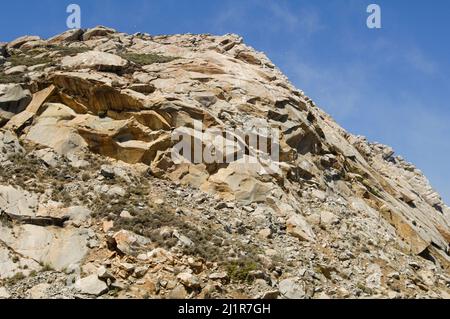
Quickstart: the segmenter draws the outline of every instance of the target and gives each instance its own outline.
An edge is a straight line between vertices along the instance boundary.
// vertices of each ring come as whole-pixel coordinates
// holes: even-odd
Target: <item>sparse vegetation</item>
[[[86,47],[77,47],[59,46],[51,46],[50,49],[54,51],[58,51],[60,55],[65,56],[71,56],[86,52],[91,50],[90,48]]]
[[[27,66],[32,66],[36,65],[45,64],[52,65],[54,60],[50,57],[37,57],[28,55],[24,55],[20,54],[21,55],[14,55],[8,58],[6,60],[12,64],[12,66],[18,66],[22,65]]]
[[[54,271],[54,269],[50,264],[46,263],[42,265],[43,269],[42,267],[42,272]]]
[[[115,216],[115,230],[125,229],[146,237],[150,239],[158,246],[169,249],[177,245],[178,239],[172,236],[168,238],[163,236],[160,232],[163,227],[169,227],[178,231],[189,238],[195,244],[190,247],[184,247],[183,250],[186,254],[196,255],[208,260],[216,261],[221,259],[221,252],[218,245],[222,242],[218,233],[210,229],[200,229],[183,220],[183,218],[163,208],[151,207],[148,209],[140,210],[133,207],[128,207],[124,208],[119,203],[112,212],[112,215]],[[133,215],[133,219],[120,218],[119,214],[124,209],[128,210]],[[135,203],[135,200],[130,201]]]
[[[369,295],[373,293],[371,289],[364,284],[360,282],[357,284],[357,288],[364,292],[364,293],[369,294]]]
[[[245,282],[252,283],[253,279],[250,275],[251,272],[259,269],[259,266],[257,262],[251,258],[247,257],[234,261],[232,261],[226,264],[225,265],[229,276],[232,281]]]
[[[88,172],[84,172],[82,175],[82,177],[81,177],[83,182],[85,182],[89,181],[91,177],[90,178],[90,174]]]
[[[170,57],[152,53],[150,54],[126,53],[122,53],[121,57],[134,63],[140,66],[150,65],[156,63],[167,63],[175,60],[179,58],[175,57]]]
[[[17,74],[7,75],[0,71],[0,84],[19,83],[23,83],[27,81],[23,75],[24,74]]]
[[[14,285],[20,281],[26,278],[24,274],[20,272],[18,272],[12,277],[6,280],[7,285]]]

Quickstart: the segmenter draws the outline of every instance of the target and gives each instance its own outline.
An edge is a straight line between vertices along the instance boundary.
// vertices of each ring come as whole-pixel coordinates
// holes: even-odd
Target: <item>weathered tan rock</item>
[[[50,287],[51,289],[51,285],[47,283],[43,283],[35,286],[28,290],[27,293],[28,294],[30,299],[47,299],[49,298],[48,291]]]
[[[293,215],[288,219],[287,224],[287,229],[288,233],[297,238],[301,240],[308,241],[314,241],[316,237],[313,231],[307,222],[301,215],[297,214]]]
[[[5,127],[5,128],[19,133],[26,127],[31,125],[34,119],[36,114],[40,114],[42,110],[42,107],[45,103],[52,95],[55,91],[56,88],[52,85],[47,88],[34,94],[32,100],[24,111],[12,117]]]
[[[168,298],[170,299],[179,300],[186,299],[188,295],[188,293],[183,285],[178,285],[169,293]]]
[[[98,279],[97,275],[92,275],[78,280],[75,284],[75,288],[81,292],[81,293],[95,296],[99,296],[103,294],[108,291],[108,287],[105,282]]]
[[[47,41],[41,39],[37,40],[29,41],[20,46],[20,50],[31,50],[37,48],[42,48],[47,46],[48,45]]]
[[[251,64],[258,65],[262,64],[261,63],[261,62],[253,53],[249,52],[241,52],[237,54],[236,58]]]
[[[304,287],[298,282],[298,279],[294,278],[291,278],[283,280],[279,283],[279,290],[281,297],[281,299],[305,299],[306,295]]]
[[[218,280],[223,282],[227,282],[229,280],[229,276],[228,275],[226,272],[222,272],[218,273],[213,273],[209,275],[209,279],[214,280]]]
[[[2,207],[2,211],[8,214],[20,216],[34,216],[37,208],[38,201],[37,196],[28,192],[21,190],[15,188],[11,186],[6,186],[0,185],[0,206]]]
[[[115,30],[110,28],[108,28],[101,26],[97,26],[97,27],[90,29],[89,29],[84,33],[82,37],[84,41],[86,41],[90,40],[95,37],[106,36],[115,32]]]
[[[45,89],[44,89],[33,94],[33,96],[32,100],[29,105],[28,105],[26,110],[32,113],[39,114],[42,112],[41,108],[52,96],[55,92],[56,90],[55,86],[51,85],[50,86]]]
[[[20,48],[22,45],[28,42],[33,41],[40,40],[40,37],[38,36],[22,36],[8,43],[7,48],[12,49]]]
[[[79,135],[76,129],[67,125],[67,121],[75,118],[76,114],[71,109],[64,105],[60,104],[48,104],[46,110],[41,115],[35,125],[33,125],[25,136],[25,139],[44,146],[51,147],[60,154],[64,155],[82,150],[88,146],[84,139]]]
[[[27,71],[27,67],[23,65],[19,65],[19,66],[12,67],[5,70],[4,73],[7,75],[19,74],[23,73]]]
[[[15,251],[24,257],[29,258],[44,265],[48,265],[53,268],[58,270],[62,270],[69,266],[79,264],[87,254],[88,249],[86,245],[87,239],[86,231],[79,229],[55,229],[31,225],[24,225],[9,231],[2,230],[0,236],[0,240],[4,242]]]
[[[0,279],[5,279],[12,278],[17,275],[21,274],[25,276],[29,275],[33,271],[38,271],[42,268],[39,263],[34,260],[30,258],[25,257],[15,252],[9,247],[6,246],[2,243],[0,243]],[[0,230],[6,233],[8,231],[0,225]],[[4,295],[3,298],[9,298],[8,296]],[[0,295],[0,300],[2,297]]]
[[[87,143],[92,151],[103,155],[121,160],[128,163],[143,163],[150,164],[156,156],[157,152],[168,149],[172,143],[169,134],[152,134],[150,130],[132,119],[128,120],[118,121],[105,120],[101,121],[94,117],[88,116],[82,116],[67,124],[70,126],[76,127],[78,132],[84,139]]]
[[[322,211],[320,215],[320,223],[324,225],[334,225],[339,223],[339,218],[334,214],[328,211]]]
[[[230,198],[230,196],[244,206],[256,202],[258,203],[265,202],[268,194],[273,187],[273,184],[259,181],[257,178],[262,167],[255,158],[245,157],[242,159],[232,163],[225,169],[220,169],[216,174],[212,175],[206,183],[201,186],[202,190],[209,192],[219,192],[225,198]]]
[[[69,42],[80,41],[84,32],[82,29],[71,29],[48,39],[48,43],[53,44],[57,44],[65,42]]]
[[[7,123],[4,127],[5,129],[13,131],[19,134],[26,127],[31,125],[35,116],[35,113],[30,112],[26,110],[14,116],[7,122]]]
[[[5,86],[7,85],[0,85],[0,109],[4,111],[9,112],[13,114],[17,114],[23,111],[28,105],[31,102],[32,98],[31,94],[29,90],[25,90],[19,85]]]
[[[5,287],[0,287],[0,299],[8,299],[12,296],[10,294]]]
[[[73,72],[56,73],[53,78],[53,82],[57,88],[64,91],[74,97],[77,102],[88,107],[90,111],[97,115],[101,113],[105,113],[109,110],[118,111],[137,111],[143,109],[143,102],[129,92],[123,92],[111,86],[116,77],[111,78],[102,74]]]
[[[123,230],[114,234],[113,238],[115,241],[117,249],[121,252],[128,255],[136,255],[139,250],[143,248],[151,242],[150,240],[142,236],[133,233],[128,231]]]
[[[63,68],[74,69],[80,69],[89,68],[100,71],[107,72],[118,72],[122,70],[127,66],[128,62],[120,57],[116,55],[104,52],[96,51],[87,51],[89,52],[81,53],[73,57],[64,57],[61,63]]]
[[[108,116],[114,119],[119,120],[125,120],[133,117],[136,121],[152,130],[163,130],[167,131],[171,129],[171,126],[163,116],[158,113],[154,111],[149,111],[145,110],[140,112],[122,112],[108,111]]]
[[[177,277],[180,281],[185,287],[194,289],[199,287],[200,286],[200,282],[198,278],[196,276],[189,273],[180,273]]]

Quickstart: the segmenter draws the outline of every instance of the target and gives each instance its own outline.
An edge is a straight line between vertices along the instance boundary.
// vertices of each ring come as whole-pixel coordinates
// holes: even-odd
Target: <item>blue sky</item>
[[[0,41],[8,41],[26,33],[48,37],[65,30],[66,6],[71,3],[78,3],[82,9],[82,28],[103,24],[128,33],[145,32],[153,34],[192,33],[210,33],[214,34],[237,33],[243,36],[247,44],[265,53],[280,67],[296,86],[303,90],[350,132],[367,136],[371,140],[391,145],[400,154],[423,170],[446,201],[450,204],[450,171],[447,166],[450,161],[450,109],[448,92],[450,92],[450,1],[446,0],[274,0],[200,0],[191,1],[171,0],[131,0],[125,1],[103,0],[63,1],[59,0],[23,1],[16,0],[3,2],[0,14]],[[366,27],[366,8],[371,3],[380,4],[382,11],[382,30],[371,30]]]

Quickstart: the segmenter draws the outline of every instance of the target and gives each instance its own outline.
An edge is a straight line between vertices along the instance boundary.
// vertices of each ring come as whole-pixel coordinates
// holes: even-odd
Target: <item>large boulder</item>
[[[10,215],[19,216],[34,216],[38,205],[38,200],[37,196],[25,191],[15,188],[11,186],[6,186],[0,185],[0,206],[2,211]]]
[[[124,69],[128,65],[128,61],[116,55],[104,52],[96,51],[90,51],[83,53],[81,53],[73,57],[69,56],[62,59],[62,67],[70,69],[81,69],[88,68],[106,72],[118,72]]]
[[[94,274],[84,278],[78,280],[75,284],[75,289],[84,294],[96,296],[99,296],[103,294],[108,291],[108,287],[105,282],[99,279],[98,276]]]
[[[32,126],[25,136],[25,139],[34,143],[49,147],[53,149],[62,155],[83,151],[87,146],[87,144],[82,137],[78,134],[76,129],[67,124],[67,122],[75,118],[77,114],[68,107],[62,104],[52,103],[46,104],[46,109],[40,116],[35,125]]]
[[[263,167],[256,158],[245,156],[243,158],[228,165],[228,167],[223,169],[219,169],[217,173],[211,176],[208,181],[201,186],[201,189],[206,192],[219,194],[222,198],[230,200],[236,200],[240,205],[244,206],[253,203],[260,203],[265,202],[270,192],[275,186],[269,182],[264,182],[260,180],[262,176],[265,173]]]
[[[20,85],[16,84],[17,85],[0,85],[0,125],[2,121],[3,124],[11,119],[14,115],[19,113],[23,111],[32,100],[32,96],[30,91],[26,89],[23,89]]]
[[[67,267],[80,264],[86,255],[88,251],[87,243],[88,239],[88,231],[84,229],[72,228],[60,228],[44,227],[28,224],[12,228],[0,227],[0,240],[17,253],[25,258],[30,258],[38,262],[43,265],[47,265],[59,271],[66,269]]]
[[[65,42],[69,42],[80,41],[84,32],[82,29],[71,29],[55,36],[47,40],[49,44],[57,44]]]
[[[25,257],[13,251],[8,247],[1,243],[0,244],[0,279],[6,279],[11,278],[20,274],[25,275],[29,275],[33,271],[40,271],[41,267],[38,262],[30,258]],[[2,230],[1,223],[0,225],[0,230]],[[2,297],[0,291],[0,300]]]
[[[19,48],[24,44],[31,41],[36,41],[42,39],[38,36],[22,36],[8,43],[7,46],[8,49],[15,49]]]
[[[114,244],[115,248],[120,252],[127,255],[137,255],[140,250],[144,248],[152,242],[149,239],[129,231],[121,230],[113,235],[111,239]]]
[[[305,289],[303,285],[299,283],[298,279],[296,278],[289,278],[282,280],[279,284],[279,290],[281,299],[305,299],[306,297]]]
[[[108,35],[117,32],[113,29],[102,26],[96,26],[98,27],[92,28],[90,29],[85,32],[82,37],[84,41],[87,41],[92,39],[95,37],[107,36]]]

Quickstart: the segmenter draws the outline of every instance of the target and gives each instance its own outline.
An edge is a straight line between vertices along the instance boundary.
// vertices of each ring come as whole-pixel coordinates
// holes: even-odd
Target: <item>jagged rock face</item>
[[[226,231],[222,236],[236,238],[244,244],[259,243],[258,267],[271,270],[270,275],[250,271],[244,279],[255,279],[255,286],[243,289],[249,294],[287,298],[382,296],[420,296],[412,282],[421,282],[420,288],[433,297],[447,296],[450,231],[450,210],[419,170],[399,157],[387,146],[369,143],[366,139],[346,132],[299,90],[262,54],[245,45],[239,36],[184,35],[154,36],[143,34],[127,35],[105,27],[87,30],[71,30],[45,41],[35,37],[23,37],[0,47],[0,54],[5,58],[1,68],[0,109],[0,168],[14,167],[16,155],[36,157],[49,169],[59,169],[62,163],[72,169],[89,166],[87,158],[93,154],[113,163],[112,167],[124,167],[138,175],[145,170],[158,180],[168,181],[174,187],[191,189],[188,199],[175,197],[170,199],[175,207],[184,203],[202,216],[206,214]],[[183,263],[166,250],[149,250],[158,240],[146,238],[142,220],[125,211],[116,216],[104,206],[100,229],[93,226],[88,208],[57,202],[48,203],[48,197],[62,189],[51,189],[41,194],[23,190],[13,182],[0,186],[0,211],[14,224],[4,223],[0,238],[0,278],[14,277],[26,263],[30,270],[40,271],[45,263],[60,271],[67,268],[85,267],[90,276],[77,280],[75,291],[96,297],[111,288],[122,289],[120,281],[132,276],[143,277],[144,286],[135,291],[186,297],[190,290],[199,298],[217,292],[213,277],[193,259],[186,264],[203,278],[193,287],[190,272],[156,289],[151,275],[146,274],[148,259]],[[126,194],[124,188],[105,181],[120,180],[134,186],[137,177],[130,178],[122,169],[103,169],[96,180],[60,187],[78,201],[77,189],[88,186],[95,195],[119,198]],[[107,280],[94,274],[95,255],[105,256],[103,249],[117,253],[117,272]],[[194,241],[177,230],[177,226],[159,228],[159,237],[176,240],[181,248],[192,247]],[[199,147],[189,157],[188,152],[176,153],[179,140],[173,137],[183,136]],[[301,273],[273,266],[278,251],[297,268],[307,268]],[[116,217],[137,229],[123,229],[111,234]],[[211,198],[211,207],[195,204],[194,196]],[[408,258],[422,260],[421,273],[408,264]],[[320,277],[322,294],[307,290]],[[205,220],[192,217],[201,228]],[[97,197],[89,197],[93,206]],[[185,214],[179,206],[176,214]],[[402,275],[388,275],[395,270]],[[104,245],[96,244],[103,237]]]

